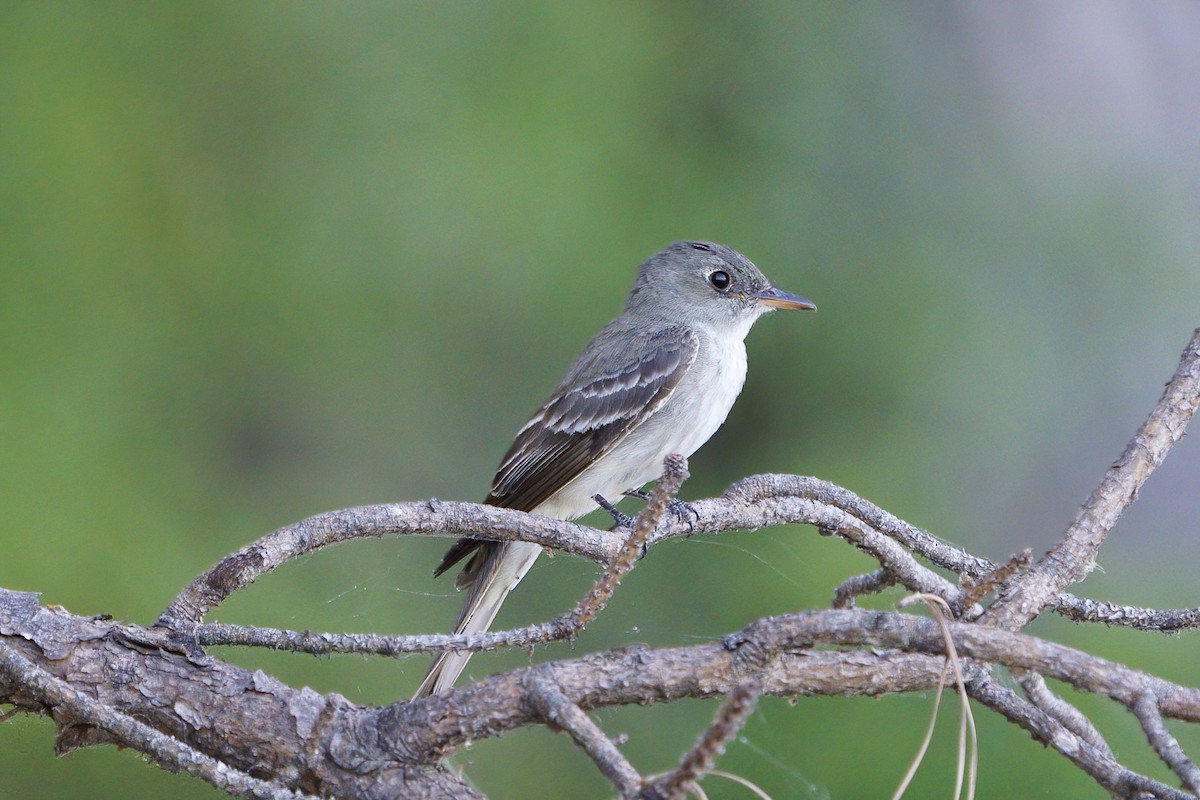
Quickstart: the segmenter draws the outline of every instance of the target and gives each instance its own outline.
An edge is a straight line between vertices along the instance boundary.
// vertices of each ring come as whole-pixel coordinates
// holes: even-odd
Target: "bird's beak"
[[[810,301],[797,295],[782,291],[773,287],[769,287],[750,296],[764,305],[775,308],[795,310],[816,310],[816,305]]]

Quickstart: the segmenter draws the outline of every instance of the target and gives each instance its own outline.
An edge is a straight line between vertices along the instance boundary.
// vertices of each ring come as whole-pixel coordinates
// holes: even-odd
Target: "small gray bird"
[[[727,247],[709,242],[674,243],[642,264],[621,314],[594,337],[543,406],[519,432],[498,469],[485,503],[568,520],[596,509],[596,496],[616,499],[660,476],[664,458],[672,452],[690,456],[722,425],[743,386],[747,368],[744,340],[755,320],[773,308],[816,310],[810,300],[775,289],[749,259]],[[505,598],[528,571],[542,550],[539,545],[519,542],[502,543],[462,537],[449,550],[435,571],[436,577],[470,555],[455,584],[468,592],[454,626],[454,633],[479,633],[488,630]],[[450,690],[472,654],[450,651],[440,654],[415,695],[439,694]]]

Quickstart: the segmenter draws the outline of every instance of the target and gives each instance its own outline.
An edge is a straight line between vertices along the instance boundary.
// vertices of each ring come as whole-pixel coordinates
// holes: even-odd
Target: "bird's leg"
[[[613,518],[616,524],[614,527],[632,529],[635,522],[634,518],[622,512],[600,494],[595,494],[592,498],[598,505],[602,509],[609,513]]]
[[[689,534],[694,531],[694,523],[699,520],[699,514],[690,504],[677,498],[673,497],[668,501],[668,509],[676,518],[680,522],[688,526]],[[650,499],[650,493],[642,490],[630,490],[622,493],[626,496],[644,500]]]

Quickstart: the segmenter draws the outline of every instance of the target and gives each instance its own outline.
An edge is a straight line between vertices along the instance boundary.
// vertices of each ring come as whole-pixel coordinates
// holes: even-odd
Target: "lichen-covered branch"
[[[1117,797],[1194,798],[1200,789],[1200,772],[1163,721],[1200,722],[1200,690],[1018,631],[1047,607],[1071,619],[1159,630],[1200,627],[1198,609],[1156,611],[1079,598],[1062,591],[1085,574],[1121,511],[1183,432],[1200,399],[1200,335],[1197,330],[1160,402],[1058,544],[1030,569],[1023,553],[1000,565],[947,544],[848,491],[815,478],[764,474],[739,481],[719,498],[693,502],[696,519],[678,523],[662,512],[687,471],[682,459],[668,460],[662,482],[631,530],[601,531],[576,524],[487,506],[434,501],[371,506],[324,514],[281,529],[231,555],[191,582],[148,629],[43,609],[34,595],[0,590],[0,702],[55,719],[60,751],[109,741],[136,749],[167,768],[187,771],[236,796],[383,798],[482,797],[440,760],[467,744],[533,724],[567,732],[623,797],[675,797],[692,788],[744,720],[758,695],[876,695],[923,690],[938,686],[950,644],[961,659],[966,692],[1072,762]],[[852,544],[874,561],[876,569],[838,584],[834,609],[761,618],[718,642],[671,648],[630,647],[513,670],[438,695],[374,708],[283,684],[260,672],[251,673],[213,658],[203,649],[211,644],[259,645],[310,653],[353,652],[383,654],[532,645],[572,636],[601,612],[644,549],[670,536],[752,529],[799,522]],[[576,606],[549,620],[516,630],[471,635],[387,636],[286,631],[203,621],[222,600],[288,560],[340,541],[390,535],[464,535],[539,543],[604,564],[601,580]],[[606,706],[648,704],[729,696],[713,724],[672,772],[646,780],[586,712]],[[1124,767],[1086,716],[1046,686],[1047,677],[1121,704],[1137,716],[1150,746],[1186,787],[1180,790]],[[853,610],[854,597],[896,585],[943,599],[957,621],[939,623],[906,613]],[[1003,669],[1018,677],[1024,698],[1004,684]]]
[[[870,695],[927,689],[938,684],[946,642],[933,620],[892,612],[830,610],[766,618],[716,642],[670,649],[626,648],[497,675],[438,696],[376,708],[355,705],[338,696],[292,689],[266,676],[176,650],[168,632],[82,618],[41,609],[31,595],[0,591],[0,646],[20,648],[25,659],[109,709],[144,724],[231,768],[279,776],[274,782],[289,790],[339,797],[438,796],[438,791],[470,798],[472,790],[439,765],[439,759],[469,742],[547,720],[547,708],[587,710],[611,705],[661,703],[688,697],[712,697],[750,686],[770,695]],[[969,623],[949,624],[957,651],[973,665],[994,664],[1034,671],[1132,706],[1143,694],[1156,697],[1162,715],[1188,721],[1200,721],[1200,690],[1179,686],[1139,671],[1043,639]],[[1024,700],[1003,707],[1042,740],[1073,758],[1082,740]],[[1104,768],[1096,779],[1104,784],[1134,781],[1155,796],[1177,797],[1125,771],[1114,772],[1112,757],[1084,742],[1091,754],[1081,763]],[[0,681],[0,700],[46,712],[48,706],[7,673]],[[598,754],[600,740],[572,715],[567,723]],[[104,723],[88,715],[71,712],[69,728],[85,731]],[[72,734],[74,746],[115,740],[110,730],[102,735]],[[627,790],[633,775],[619,766],[611,772]]]

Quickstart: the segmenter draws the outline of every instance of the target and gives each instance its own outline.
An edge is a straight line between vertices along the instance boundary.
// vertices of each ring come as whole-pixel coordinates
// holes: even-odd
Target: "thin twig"
[[[1109,757],[1116,758],[1109,745],[1100,733],[1086,716],[1072,705],[1051,691],[1046,684],[1045,680],[1039,673],[1027,670],[1015,669],[1011,671],[1024,690],[1028,699],[1041,710],[1054,718],[1070,731]]]
[[[328,546],[353,539],[399,535],[454,536],[468,535],[499,541],[527,541],[585,557],[602,564],[610,560],[623,538],[616,534],[569,522],[492,506],[432,499],[418,502],[364,506],[320,514],[272,532],[223,559],[195,579],[161,612],[158,625],[182,631],[197,623],[227,597],[290,560]]]
[[[589,756],[601,772],[616,786],[622,797],[629,798],[636,796],[643,783],[641,776],[623,755],[612,741],[587,714],[571,701],[549,680],[540,673],[533,673],[525,682],[528,698],[548,725],[565,730],[572,738]]]
[[[1080,510],[1062,538],[1031,570],[1011,582],[999,600],[984,614],[983,621],[987,624],[1012,630],[1023,627],[1053,601],[1068,585],[1080,581],[1094,568],[1096,554],[1123,511],[1136,497],[1143,484],[1184,434],[1188,423],[1200,404],[1200,329],[1196,329],[1183,353],[1179,365],[1155,407]]]
[[[1008,688],[1001,685],[984,670],[978,669],[970,671],[966,685],[972,697],[987,707],[999,713],[1030,733],[1039,741],[1053,748],[1077,766],[1115,796],[1137,798],[1147,796],[1164,800],[1195,800],[1195,798],[1170,786],[1133,772],[1075,735],[1053,717],[1047,714]]]
[[[894,584],[895,580],[886,570],[881,568],[865,574],[854,576],[845,580],[836,587],[831,608],[840,609],[855,608],[855,598],[868,594],[877,593]]]
[[[1025,569],[1029,564],[1032,558],[1032,551],[1027,548],[1019,553],[1015,554],[987,574],[977,577],[964,573],[960,581],[967,590],[963,600],[964,605],[971,606],[982,601],[984,597],[1000,587],[1014,575]]]
[[[1157,699],[1150,692],[1139,696],[1129,707],[1141,725],[1151,745],[1163,761],[1180,779],[1185,787],[1194,795],[1200,796],[1200,769],[1184,752],[1178,741],[1170,732],[1166,726],[1159,710]]]
[[[510,630],[468,634],[381,635],[377,634],[298,631],[227,623],[202,623],[190,631],[195,643],[202,646],[221,645],[261,647],[315,655],[338,654],[364,654],[388,656],[398,656],[416,653],[436,653],[450,650],[476,652],[506,647],[525,647],[568,638],[579,632],[566,623],[567,614],[555,620],[533,624]]]
[[[847,489],[813,477],[776,474],[762,474],[748,477],[736,482],[720,496],[736,507],[762,507],[773,509],[779,506],[779,501],[789,498],[809,500],[821,506],[840,510],[856,518],[871,528],[889,537],[933,564],[958,573],[967,572],[980,576],[994,569],[996,565],[940,540],[935,536],[904,521]],[[704,519],[697,523],[697,530],[711,532]],[[777,523],[773,521],[752,524],[752,528]],[[818,520],[804,520],[819,525]],[[701,506],[694,504],[703,513]]]
[[[689,476],[686,458],[679,454],[669,454],[664,461],[664,472],[651,493],[645,507],[639,515],[621,550],[597,581],[592,590],[580,600],[566,618],[574,630],[579,631],[600,612],[611,598],[622,578],[632,570],[643,553],[649,539],[667,510],[669,502]]]
[[[734,688],[718,711],[713,722],[681,760],[677,768],[644,788],[639,796],[644,800],[676,800],[683,797],[688,787],[698,782],[713,765],[728,743],[742,727],[755,706],[761,691],[757,685],[743,684]]]
[[[191,627],[184,632],[201,647],[216,644],[266,647],[314,654],[361,653],[393,656],[417,652],[478,651],[504,647],[525,647],[546,642],[573,638],[603,609],[623,577],[633,569],[649,538],[663,518],[671,499],[688,476],[686,459],[674,453],[664,460],[664,472],[617,554],[592,587],[571,610],[551,620],[505,631],[475,633],[387,636],[372,634],[341,634],[304,632],[220,623],[202,623]],[[178,623],[180,618],[164,614],[158,625]]]

